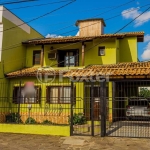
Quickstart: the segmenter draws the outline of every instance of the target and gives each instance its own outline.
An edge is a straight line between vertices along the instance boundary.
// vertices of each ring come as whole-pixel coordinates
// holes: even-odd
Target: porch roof
[[[42,67],[42,68],[38,66],[38,67],[36,66],[34,67],[26,68],[16,71],[6,74],[7,79],[8,78],[23,77],[35,77],[35,76],[47,74],[48,76],[53,75],[51,76],[58,75],[62,75],[66,73],[67,71],[68,73],[68,70],[56,69],[54,69],[50,67]]]
[[[103,39],[106,38],[116,38],[131,37],[137,37],[138,42],[143,42],[144,36],[144,32],[125,32],[125,33],[109,34],[104,34],[97,36],[85,36],[87,37],[83,36],[85,37],[77,36],[70,36],[66,37],[52,38],[48,38],[36,39],[32,39],[27,41],[21,42],[24,44],[55,44],[62,43],[77,42],[81,42],[90,41],[97,38]]]
[[[109,76],[109,78],[150,78],[150,62],[128,62],[126,63],[111,64],[107,65],[92,65],[83,69],[72,70],[63,75],[65,76],[63,77],[80,78],[99,77],[103,76],[104,77]]]

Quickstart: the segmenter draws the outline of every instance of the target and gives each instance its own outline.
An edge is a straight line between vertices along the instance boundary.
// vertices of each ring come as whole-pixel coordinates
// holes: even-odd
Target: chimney
[[[79,20],[76,22],[76,26],[80,27],[79,28],[79,36],[98,36],[104,34],[104,28],[106,25],[103,19],[101,18],[95,18],[93,19]]]

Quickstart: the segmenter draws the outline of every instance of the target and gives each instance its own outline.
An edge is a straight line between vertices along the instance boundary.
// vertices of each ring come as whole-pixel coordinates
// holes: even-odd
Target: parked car
[[[141,118],[139,119],[144,119],[146,118],[150,119],[150,105],[148,100],[147,99],[135,98],[131,98],[130,97],[129,102],[126,108],[127,108],[126,111],[126,116],[128,120],[130,119]]]

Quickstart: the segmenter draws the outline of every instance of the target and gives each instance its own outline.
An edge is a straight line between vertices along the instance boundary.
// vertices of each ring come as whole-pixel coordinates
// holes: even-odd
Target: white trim
[[[2,53],[2,48],[3,36],[3,24],[0,24],[0,61],[1,63]]]
[[[2,6],[1,6],[3,9],[2,8],[3,12],[2,10],[3,13],[1,17],[0,15],[0,20],[2,16],[6,19],[10,21],[16,25],[16,26],[20,25],[19,27],[23,30],[29,34],[30,34],[30,26],[29,26],[26,24],[20,19],[8,10]],[[24,25],[21,25],[22,23]]]

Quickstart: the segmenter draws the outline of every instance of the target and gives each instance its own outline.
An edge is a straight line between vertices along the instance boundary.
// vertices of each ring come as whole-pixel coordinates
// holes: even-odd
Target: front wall
[[[25,78],[21,80],[22,87],[23,86],[25,82],[33,81],[35,84],[36,87],[37,85],[41,87],[41,102],[38,104],[32,104],[32,108],[30,114],[30,116],[36,120],[37,122],[41,123],[45,120],[48,120],[54,123],[59,124],[68,124],[68,116],[70,116],[70,104],[52,104],[46,103],[46,86],[71,86],[70,81],[67,79],[63,79],[63,82],[59,82],[59,79],[57,78],[51,83],[43,83],[38,82],[36,78]],[[8,110],[10,110],[4,113],[6,114],[2,115],[1,116],[1,120],[0,122],[5,122],[5,117],[3,117],[4,115],[9,113],[10,112],[18,112],[18,104],[16,104],[12,103],[13,91],[14,86],[19,86],[19,79],[14,79],[10,81],[9,88],[10,93],[9,94],[9,102],[7,101],[9,103],[4,110],[5,111],[7,107]],[[75,84],[76,92],[76,102],[74,105],[75,108],[79,106],[81,107],[79,108],[83,108],[83,95],[84,97],[83,88],[83,83],[77,83]],[[20,112],[22,121],[25,122],[29,115],[28,104],[21,104],[20,107],[21,107]],[[83,113],[83,109],[79,110],[78,109],[77,113]],[[2,101],[3,103],[5,102],[3,101]]]
[[[0,132],[9,133],[16,133],[31,134],[35,134],[50,135],[66,136],[70,136],[70,126],[51,126],[35,125],[20,125],[14,124],[16,125],[12,124],[0,124]]]

